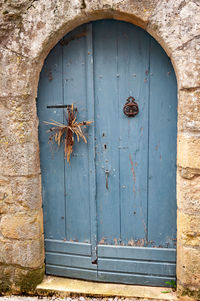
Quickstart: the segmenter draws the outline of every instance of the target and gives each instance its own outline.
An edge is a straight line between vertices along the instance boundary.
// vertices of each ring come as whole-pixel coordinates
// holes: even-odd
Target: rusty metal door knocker
[[[139,113],[139,109],[138,105],[135,101],[135,98],[131,96],[129,96],[123,108],[123,110],[124,114],[128,117],[134,117]]]

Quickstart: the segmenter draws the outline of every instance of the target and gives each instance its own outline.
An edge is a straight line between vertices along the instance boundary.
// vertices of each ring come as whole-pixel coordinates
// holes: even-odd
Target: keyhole
[[[107,145],[105,143],[104,145],[104,149],[107,149]]]

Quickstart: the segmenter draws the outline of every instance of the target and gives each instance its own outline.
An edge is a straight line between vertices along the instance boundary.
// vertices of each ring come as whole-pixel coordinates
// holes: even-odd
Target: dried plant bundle
[[[86,144],[88,142],[87,141],[86,137],[83,132],[83,128],[90,125],[94,121],[86,121],[78,122],[77,119],[77,109],[74,109],[73,103],[71,106],[68,106],[67,111],[66,117],[67,125],[58,122],[54,120],[50,120],[49,122],[45,121],[43,122],[48,125],[53,125],[53,127],[52,127],[47,131],[51,133],[51,134],[49,138],[49,142],[53,142],[55,141],[59,147],[62,141],[64,142],[64,148],[65,160],[67,157],[67,161],[70,165],[70,157],[73,151],[74,139],[75,134],[79,143],[81,137]]]

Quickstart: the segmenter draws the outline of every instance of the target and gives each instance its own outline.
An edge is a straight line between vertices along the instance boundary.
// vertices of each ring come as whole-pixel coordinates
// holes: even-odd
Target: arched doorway
[[[103,20],[83,25],[67,35],[56,45],[47,58],[41,74],[38,93],[38,107],[41,162],[43,190],[46,262],[46,270],[47,274],[102,281],[165,286],[167,282],[175,279],[176,245],[176,166],[177,104],[176,81],[171,62],[163,50],[152,37],[143,30],[128,23],[110,20]],[[88,129],[88,143],[75,143],[70,165],[64,162],[64,147],[52,151],[48,143],[47,127],[43,122],[52,119],[64,123],[64,106],[73,104],[77,107],[79,120],[93,120],[94,122]],[[123,109],[129,96],[135,98],[140,112],[133,118],[125,116]]]

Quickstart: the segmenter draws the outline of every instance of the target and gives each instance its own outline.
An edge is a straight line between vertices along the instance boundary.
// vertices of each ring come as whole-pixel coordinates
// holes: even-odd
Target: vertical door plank
[[[86,62],[86,82],[87,92],[86,90],[87,97],[87,101],[88,119],[94,122],[90,127],[88,134],[88,145],[89,167],[88,165],[89,171],[89,188],[90,210],[90,239],[92,247],[92,259],[91,257],[92,262],[95,262],[97,258],[97,247],[96,249],[97,241],[97,222],[96,199],[96,180],[95,157],[95,152],[94,129],[95,125],[94,114],[94,81],[93,58],[93,54],[92,33],[92,23],[87,24],[87,31],[86,42],[87,52],[88,56]]]
[[[149,239],[152,243],[151,245],[163,247],[175,247],[176,231],[176,146],[177,124],[177,99],[176,80],[173,68],[169,59],[163,49],[151,38],[151,45],[150,70],[151,77],[150,82],[150,102],[149,137],[149,182],[148,219]]]
[[[96,150],[96,168],[97,190],[97,202],[98,238],[98,242],[104,244],[114,244],[118,242],[120,238],[120,215],[119,192],[119,154],[118,145],[119,125],[118,106],[117,83],[117,29],[116,24],[108,20],[105,21],[95,22],[93,26],[94,38],[93,37],[94,53],[94,66],[95,98],[95,128]]]
[[[62,48],[60,44],[58,44],[50,53],[46,60],[40,76],[38,91],[38,105],[39,127],[40,157],[42,176],[42,192],[43,200],[44,222],[45,239],[49,238],[56,239],[64,239],[65,235],[65,223],[64,219],[65,217],[64,180],[64,157],[63,148],[58,148],[56,144],[48,143],[49,132],[48,134],[47,131],[51,126],[44,125],[44,121],[49,121],[52,119],[62,123],[63,121],[63,109],[47,109],[47,105],[63,104],[62,72]]]
[[[141,29],[127,23],[121,22],[117,24],[119,29],[118,38],[118,77],[119,85],[118,89],[119,101],[119,141],[120,179],[121,222],[121,240],[122,244],[143,246],[146,244],[147,236],[147,179],[148,157],[148,113],[149,105],[148,101],[149,83],[149,36]],[[139,107],[139,114],[131,119],[123,114],[123,107],[126,101],[129,96],[134,96]]]
[[[88,151],[88,144],[85,144],[83,140],[78,143],[75,137],[75,143],[73,147],[73,153],[71,157],[71,164],[65,163],[65,179],[66,201],[66,227],[67,235],[66,239],[69,241],[88,242],[90,241],[90,219],[89,186],[89,177],[88,166],[89,162]],[[77,117],[78,121],[88,120],[87,101],[86,76],[87,66],[86,68],[88,56],[87,49],[86,36],[88,35],[87,26],[83,25],[67,35],[63,40],[63,68],[64,100],[65,104],[73,104],[78,109],[78,113]]]

